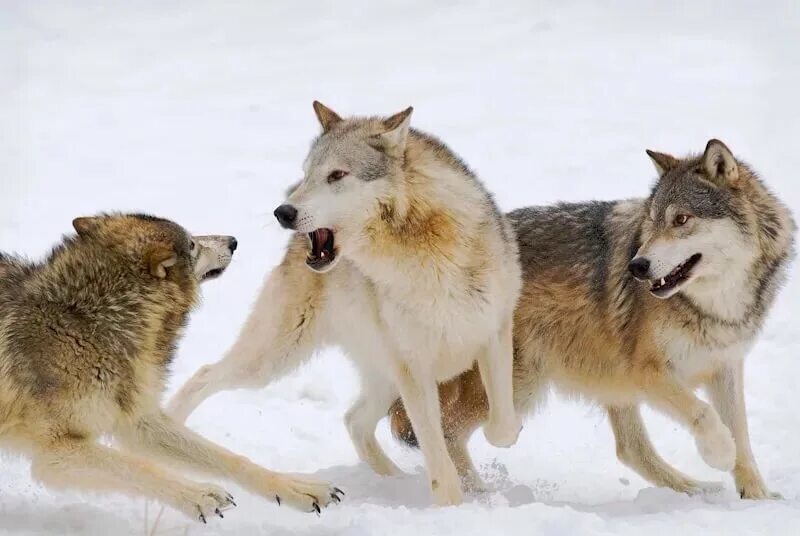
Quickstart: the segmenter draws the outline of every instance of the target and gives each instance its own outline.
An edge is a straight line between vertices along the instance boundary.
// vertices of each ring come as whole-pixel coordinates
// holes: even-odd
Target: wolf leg
[[[270,471],[205,439],[182,425],[174,422],[168,415],[158,413],[141,417],[131,428],[121,430],[117,436],[124,448],[161,459],[172,464],[179,464],[189,470],[232,480],[250,491],[280,504],[284,503],[304,512],[315,512],[331,503],[340,501],[339,491],[326,483],[307,478],[290,476]]]
[[[726,366],[715,373],[707,387],[712,403],[719,413],[723,422],[731,429],[736,445],[736,461],[733,470],[733,475],[737,489],[743,499],[780,499],[781,495],[769,491],[758,469],[751,449],[745,405],[743,382],[743,360]]]
[[[348,411],[345,416],[345,422],[346,426],[360,459],[369,465],[372,470],[378,474],[386,476],[403,474],[402,472],[385,453],[375,437],[375,429],[382,418],[386,415],[389,408],[398,396],[397,389],[387,381],[373,373],[362,372],[362,391],[358,399]]]
[[[230,494],[218,486],[192,482],[159,467],[146,460],[137,458],[88,441],[75,439],[63,439],[34,453],[31,469],[34,478],[51,487],[95,491],[108,491],[147,496],[169,505],[194,519],[203,520],[234,504]]]
[[[691,494],[714,492],[721,491],[722,483],[703,482],[696,481],[676,470],[668,464],[658,455],[650,441],[639,411],[638,406],[631,406],[619,407],[609,406],[605,408],[615,437],[617,458],[625,465],[636,472],[646,480],[654,485],[671,488],[676,491]]]
[[[447,446],[449,454],[454,463],[462,484],[465,490],[471,492],[482,492],[489,491],[490,487],[483,481],[470,456],[467,446],[469,436],[454,438],[446,438]]]
[[[649,402],[669,413],[690,429],[694,436],[700,455],[709,466],[724,471],[729,471],[734,468],[736,457],[736,446],[730,431],[723,423],[718,413],[709,405],[701,400],[690,390],[665,374],[661,374],[655,380],[648,383],[643,392]]]
[[[513,357],[512,324],[509,320],[502,328],[498,336],[490,342],[486,352],[480,352],[478,356],[478,362],[480,373],[489,403],[489,417],[484,426],[484,433],[487,440],[493,445],[499,447],[509,447],[515,443],[521,430],[521,425],[514,408],[513,373]]]
[[[256,302],[237,339],[224,358],[217,363],[201,367],[176,394],[168,405],[168,413],[181,423],[207,398],[220,391],[243,388],[260,388],[297,367],[309,358],[314,350],[316,318],[316,302],[319,298],[319,284],[314,279],[315,275],[304,267],[294,267],[281,265],[270,274]]]
[[[424,365],[403,362],[397,364],[397,382],[403,402],[425,459],[431,491],[435,504],[442,506],[462,504],[463,496],[456,467],[449,455],[443,433],[437,383],[434,376],[430,370],[424,370]]]

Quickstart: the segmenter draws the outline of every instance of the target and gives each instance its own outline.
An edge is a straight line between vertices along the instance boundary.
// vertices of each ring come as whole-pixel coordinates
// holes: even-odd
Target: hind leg
[[[777,499],[781,498],[780,494],[769,491],[757,467],[751,448],[746,414],[743,384],[743,361],[739,361],[716,372],[707,386],[709,394],[713,404],[718,411],[724,423],[731,429],[736,445],[736,461],[733,471],[734,480],[741,497],[745,499]]]
[[[617,456],[622,463],[636,472],[646,480],[656,486],[669,487],[676,491],[691,494],[720,491],[723,486],[719,483],[711,483],[696,481],[678,471],[673,468],[657,454],[651,443],[640,414],[639,408],[635,406],[615,407],[609,405],[606,409],[615,438]]]
[[[489,415],[484,427],[484,433],[487,440],[493,445],[499,447],[509,447],[515,443],[521,429],[520,421],[515,412],[513,396],[513,359],[512,322],[509,320],[495,339],[491,341],[485,352],[480,352],[478,356],[478,362],[480,373],[488,400],[489,406]]]
[[[398,395],[396,387],[386,380],[374,374],[362,372],[362,391],[358,399],[348,411],[345,416],[345,423],[351,439],[360,459],[369,465],[371,469],[379,475],[387,476],[403,474],[402,472],[385,453],[375,437],[375,430],[378,424]]]
[[[448,451],[460,478],[464,490],[470,492],[482,492],[489,491],[490,487],[484,482],[474,464],[468,450],[467,446],[469,435],[457,438],[447,438],[447,445]]]
[[[214,364],[204,366],[181,388],[168,405],[168,413],[179,422],[183,422],[204,400],[221,391],[244,388],[260,388],[297,367],[310,357],[317,344],[316,332],[318,308],[323,287],[318,276],[306,268],[285,261],[270,274],[251,312],[236,341],[222,360]],[[287,259],[294,254],[290,249]]]

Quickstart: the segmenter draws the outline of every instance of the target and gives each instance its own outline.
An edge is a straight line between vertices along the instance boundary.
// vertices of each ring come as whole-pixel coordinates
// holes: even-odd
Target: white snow
[[[202,364],[218,360],[233,339],[266,272],[278,262],[288,238],[271,216],[286,187],[300,177],[302,157],[318,129],[310,105],[317,98],[343,114],[387,114],[414,104],[413,124],[443,138],[476,169],[505,209],[560,200],[610,199],[645,195],[654,176],[644,148],[679,153],[702,150],[708,138],[718,137],[752,164],[794,210],[800,207],[797,88],[800,83],[800,12],[793,0],[765,2],[500,2],[212,1],[73,2],[6,0],[0,4],[0,249],[39,257],[69,229],[72,218],[112,209],[143,210],[172,218],[198,233],[234,233],[242,244],[226,277],[205,287],[205,304],[196,314],[180,349],[168,395]],[[157,534],[397,535],[772,534],[800,533],[800,419],[796,392],[800,366],[800,277],[791,277],[747,363],[747,398],[754,450],[768,484],[787,499],[761,503],[737,500],[730,478],[703,465],[686,431],[652,411],[645,414],[656,448],[678,468],[700,479],[725,481],[726,492],[717,497],[691,498],[651,486],[616,460],[612,437],[601,410],[554,396],[544,411],[529,419],[517,445],[508,451],[491,448],[478,433],[471,445],[476,459],[500,490],[456,508],[431,508],[419,453],[399,447],[381,424],[380,441],[409,474],[402,478],[379,478],[358,461],[341,420],[357,392],[358,381],[345,357],[328,350],[297,373],[260,391],[223,393],[209,400],[189,420],[190,427],[274,470],[315,473],[347,490],[346,501],[316,517],[280,508],[230,485],[240,506],[203,527],[166,508],[158,526]],[[20,534],[145,534],[145,500],[117,496],[51,492],[31,481],[26,460],[7,454],[0,460],[0,531]],[[147,517],[151,526],[160,506],[150,502]]]

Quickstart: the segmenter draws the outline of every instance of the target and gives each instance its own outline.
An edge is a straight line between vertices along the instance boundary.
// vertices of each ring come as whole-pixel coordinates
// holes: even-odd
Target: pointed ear
[[[327,107],[318,101],[313,101],[313,108],[324,133],[329,131],[338,123],[342,121],[342,118],[332,110]]]
[[[162,279],[166,277],[167,274],[166,269],[177,264],[177,255],[173,250],[162,245],[155,246],[147,252],[145,260],[149,268],[150,273],[154,276]]]
[[[93,231],[97,228],[98,221],[98,217],[80,217],[74,219],[72,223],[73,227],[79,236],[86,238],[91,235]]]
[[[706,174],[711,181],[721,186],[727,186],[735,188],[739,185],[740,176],[737,162],[731,152],[724,143],[716,139],[712,139],[708,143],[702,158],[702,165]]]
[[[680,162],[676,158],[668,154],[647,150],[645,151],[650,158],[659,176],[663,176],[666,172],[675,167]]]
[[[382,121],[385,131],[377,135],[380,144],[387,153],[394,156],[400,156],[404,153],[410,122],[410,118],[413,111],[413,106],[408,108]]]

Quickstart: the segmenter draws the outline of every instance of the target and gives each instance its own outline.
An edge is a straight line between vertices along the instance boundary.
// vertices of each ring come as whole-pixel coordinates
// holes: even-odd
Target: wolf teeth
[[[661,286],[665,285],[665,278],[661,278],[659,283]]]

